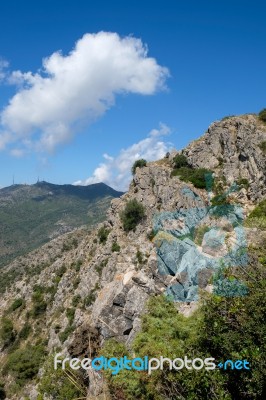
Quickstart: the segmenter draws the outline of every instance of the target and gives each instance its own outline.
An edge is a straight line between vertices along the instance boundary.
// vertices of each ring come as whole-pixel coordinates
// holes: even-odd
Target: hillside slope
[[[38,400],[46,398],[69,400],[80,397],[91,399],[185,399],[208,399],[211,391],[214,397],[229,400],[262,399],[265,388],[262,371],[264,365],[261,356],[266,343],[262,341],[265,283],[266,244],[265,205],[260,206],[255,215],[261,222],[261,228],[251,222],[245,228],[245,220],[259,200],[265,199],[265,188],[260,184],[265,178],[265,157],[260,144],[266,140],[266,128],[253,116],[243,116],[215,123],[215,128],[181,152],[175,152],[136,171],[128,192],[118,199],[112,200],[106,220],[91,231],[79,230],[63,235],[24,257],[18,258],[0,271],[0,315],[2,327],[0,362],[7,399],[25,399]],[[225,336],[218,342],[219,328],[224,334],[229,325],[237,330],[228,336],[232,342],[238,334],[241,338],[240,349],[229,350],[237,357],[246,353],[257,361],[259,370],[241,379],[234,374],[225,379],[219,371],[207,376],[199,374],[192,379],[188,378],[188,392],[182,392],[186,387],[184,382],[177,387],[170,386],[184,376],[178,370],[178,376],[155,375],[155,382],[144,374],[138,376],[122,374],[111,380],[103,374],[92,374],[89,370],[87,378],[76,376],[77,382],[82,381],[82,388],[77,392],[62,390],[70,383],[61,376],[55,376],[52,370],[52,360],[48,356],[56,352],[75,357],[89,354],[93,357],[100,354],[109,342],[115,354],[140,351],[142,347],[153,356],[156,351],[166,351],[164,355],[177,356],[169,350],[171,344],[178,345],[178,351],[183,351],[185,339],[193,331],[202,295],[214,300],[215,324],[209,320],[207,343],[204,356],[215,351],[215,344],[220,349],[225,340]],[[145,214],[137,223],[135,229],[126,229],[122,216],[131,200],[143,206]],[[209,155],[208,150],[222,133],[227,131],[226,150]],[[250,319],[260,312],[257,321],[262,333],[254,333],[252,319],[244,336],[241,328],[248,318],[248,309],[252,309]],[[216,288],[213,279],[223,263],[230,270],[224,287],[219,280]],[[245,144],[245,154],[252,154],[252,158],[238,157],[239,152],[243,147],[240,135],[236,134],[236,121],[241,127]],[[258,303],[244,303],[245,297],[237,297],[241,291],[249,290]],[[187,167],[176,168],[176,155],[187,155]],[[237,268],[247,271],[245,284],[235,282],[235,277],[240,276]],[[214,178],[211,186],[201,187],[206,172]],[[162,303],[161,294],[166,294],[177,303]],[[252,146],[248,148],[246,137],[253,126]],[[32,362],[25,367],[26,354],[31,354]],[[254,257],[247,258],[250,247],[257,252]],[[213,295],[219,292],[225,298],[224,303]],[[233,304],[223,291],[231,290]],[[142,318],[148,310],[152,314],[150,320]],[[150,308],[150,299],[155,299],[155,310]],[[118,341],[121,347],[113,347],[111,339]],[[210,342],[211,335],[217,325],[216,337]],[[136,335],[143,330],[143,336],[136,343]],[[188,397],[189,390],[196,390],[195,396]],[[254,354],[246,349],[254,344]],[[37,374],[44,364],[45,374]],[[188,324],[181,318],[184,314],[187,318]],[[246,312],[244,321],[240,312]],[[191,183],[191,175],[197,187]],[[239,186],[231,186],[234,180]],[[184,332],[177,331],[184,326]],[[201,156],[205,153],[205,163]],[[224,318],[228,311],[228,321]],[[249,335],[246,345],[245,335]],[[221,328],[222,320],[226,324]],[[166,381],[166,387],[160,386]]]
[[[110,204],[111,199],[118,197],[123,194],[114,190],[103,183],[86,186],[56,185],[45,182],[40,182],[33,185],[15,185],[0,189],[0,267],[13,259],[17,256],[23,254],[40,246],[53,238],[83,225],[91,226],[104,220],[106,212]]]

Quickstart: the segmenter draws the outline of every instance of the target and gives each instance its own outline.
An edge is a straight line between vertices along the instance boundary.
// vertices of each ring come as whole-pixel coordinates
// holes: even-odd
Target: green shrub
[[[239,178],[236,182],[238,186],[242,187],[246,189],[250,188],[249,187],[249,183],[248,179],[244,178]]]
[[[266,154],[266,141],[262,141],[264,142],[261,142],[259,146],[263,153]]]
[[[143,264],[144,263],[144,259],[143,254],[138,248],[136,255],[136,258],[139,264]]]
[[[11,320],[5,317],[3,317],[1,321],[0,338],[4,345],[7,346],[11,345],[15,340],[16,336],[16,332],[14,328],[13,324]]]
[[[118,243],[117,242],[113,242],[111,250],[113,251],[111,252],[119,252],[120,251],[120,247]]]
[[[79,258],[76,262],[75,264],[74,262],[74,267],[77,272],[79,272],[82,264],[84,262],[80,259]]]
[[[28,337],[32,329],[30,324],[29,326],[29,322],[28,324],[27,321],[19,333],[19,339],[26,340]]]
[[[72,324],[74,320],[75,314],[75,309],[73,308],[67,308],[66,311],[66,315],[69,321],[69,325],[73,325]]]
[[[253,227],[262,229],[266,229],[266,200],[264,200],[258,204],[255,208],[249,215],[246,219],[244,223],[245,226],[249,227]]]
[[[138,159],[140,160],[136,160],[133,165],[131,170],[133,175],[135,174],[136,170],[137,167],[141,168],[146,166],[147,165],[147,161],[144,159]]]
[[[67,270],[66,266],[64,265],[62,265],[56,272],[56,276],[60,278],[61,279]]]
[[[59,334],[59,338],[62,344],[63,343],[68,339],[68,338],[74,331],[75,330],[75,326],[73,325],[68,325],[64,331],[63,332]]]
[[[260,120],[264,122],[266,122],[266,108],[264,108],[264,109],[260,111],[258,115]]]
[[[16,350],[16,351],[9,355],[8,359],[5,365],[3,370],[4,374],[9,373],[15,378],[16,382],[19,386],[24,386],[26,382],[36,377],[40,367],[41,367],[46,354],[45,347],[43,343],[39,343],[35,345],[28,344],[25,348]]]
[[[181,180],[186,182],[190,182],[197,188],[206,188],[206,182],[205,175],[212,173],[212,171],[202,168],[194,169],[187,167],[181,167],[181,168],[173,170],[171,174],[171,176],[178,176]]]
[[[132,199],[127,202],[125,207],[120,216],[123,225],[123,229],[127,232],[131,231],[129,230],[134,230],[139,222],[144,218],[145,214],[145,210],[142,204],[137,201],[136,199]]]
[[[93,304],[96,298],[96,294],[92,291],[91,290],[90,294],[85,297],[84,302],[84,306],[87,307],[88,307]]]
[[[183,154],[179,154],[175,156],[173,160],[174,164],[174,168],[177,169],[181,168],[182,167],[187,167],[189,166],[186,156]]]
[[[79,277],[75,278],[75,279],[73,283],[73,289],[75,290],[78,286],[80,283],[80,277]]]
[[[24,307],[25,305],[25,300],[21,298],[19,298],[15,300],[14,301],[10,307],[9,310],[12,312],[21,307]]]
[[[226,195],[227,194],[221,194],[214,196],[211,200],[211,204],[213,207],[217,206],[221,206],[230,204],[228,199]]]
[[[68,363],[66,364],[66,368],[64,371],[60,366],[55,370],[53,366],[54,362],[53,357],[55,356],[48,357],[48,359],[44,367],[44,374],[42,375],[40,383],[38,387],[39,396],[37,400],[41,399],[48,398],[59,400],[85,399],[86,393],[85,386],[82,373],[80,371],[76,371],[70,368]]]
[[[104,227],[101,227],[98,232],[97,234],[99,238],[99,240],[101,244],[105,244],[107,240],[109,234],[111,230]]]
[[[157,233],[156,232],[153,228],[151,231],[147,233],[147,237],[151,242],[153,240]]]
[[[72,300],[72,305],[75,309],[77,307],[81,300],[81,296],[79,295],[75,295]]]

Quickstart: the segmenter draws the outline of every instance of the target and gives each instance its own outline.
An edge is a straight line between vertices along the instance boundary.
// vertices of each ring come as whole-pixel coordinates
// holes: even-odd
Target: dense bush
[[[105,244],[107,240],[108,236],[110,232],[110,229],[107,229],[107,228],[103,226],[104,227],[101,227],[98,231],[97,235],[101,244]]]
[[[127,202],[125,207],[120,216],[123,225],[123,229],[127,232],[131,231],[129,230],[134,230],[140,221],[144,218],[145,214],[145,210],[142,204],[137,201],[136,199],[132,199]]]
[[[35,345],[27,345],[24,349],[19,349],[10,354],[4,367],[3,372],[5,374],[10,373],[15,379],[18,385],[22,386],[29,380],[33,379],[37,374],[42,364],[46,354],[45,347],[43,343],[39,343]]]
[[[16,337],[16,333],[12,322],[10,319],[4,317],[1,321],[0,338],[4,345],[7,346],[13,343]]]
[[[19,333],[19,339],[25,340],[26,339],[27,339],[32,329],[30,324],[29,326],[29,322],[28,324],[27,321]]]
[[[120,247],[118,243],[117,242],[116,240],[115,242],[113,242],[111,250],[113,251],[111,252],[119,252],[120,251]]]
[[[131,170],[133,175],[135,174],[136,170],[137,167],[141,168],[147,165],[147,161],[144,159],[138,159],[140,160],[136,160],[133,165]]]
[[[25,305],[25,300],[21,298],[19,298],[15,300],[14,301],[10,307],[10,311],[12,312],[21,307],[24,307]]]
[[[260,120],[263,120],[261,121],[266,122],[266,108],[264,108],[264,109],[260,111],[258,115]]]
[[[206,169],[202,168],[195,169],[187,167],[181,167],[172,171],[171,176],[177,176],[183,181],[187,182],[191,182],[195,187],[200,188],[206,188],[206,181],[205,176],[208,174],[212,173],[211,171]]]
[[[177,169],[183,167],[188,167],[188,162],[186,156],[182,154],[179,154],[175,156],[173,160],[174,164],[174,168]]]

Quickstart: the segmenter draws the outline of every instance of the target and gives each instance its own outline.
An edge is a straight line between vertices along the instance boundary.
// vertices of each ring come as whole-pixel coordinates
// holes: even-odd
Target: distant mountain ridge
[[[2,266],[16,257],[36,248],[50,240],[62,234],[84,225],[91,226],[104,220],[106,212],[112,199],[119,197],[124,193],[115,190],[103,183],[92,184],[88,186],[58,185],[43,181],[32,185],[14,185],[0,189],[0,266]]]

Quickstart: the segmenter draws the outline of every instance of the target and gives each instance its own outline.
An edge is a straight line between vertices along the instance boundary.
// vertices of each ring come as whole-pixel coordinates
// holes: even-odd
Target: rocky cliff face
[[[256,115],[246,115],[238,117],[231,117],[211,124],[206,133],[200,138],[192,143],[184,150],[184,154],[186,155],[193,166],[209,168],[224,176],[227,182],[230,183],[242,178],[247,179],[250,185],[249,192],[250,198],[255,201],[265,196],[266,190],[266,172],[265,149],[262,144],[266,142],[266,134],[265,123],[261,122]]]
[[[1,271],[0,317],[7,315],[13,322],[18,346],[24,346],[25,342],[19,338],[19,334],[28,322],[32,326],[27,340],[34,344],[41,338],[46,339],[49,353],[59,349],[64,353],[78,356],[86,353],[90,344],[93,355],[106,339],[114,337],[130,345],[141,324],[140,316],[145,312],[145,305],[148,298],[167,291],[179,299],[178,308],[186,315],[192,312],[196,305],[195,289],[211,290],[208,280],[219,263],[213,262],[215,256],[223,257],[235,248],[245,246],[244,239],[236,228],[256,200],[265,197],[265,156],[260,144],[266,140],[266,126],[259,123],[255,116],[245,116],[214,123],[203,137],[189,145],[183,152],[194,167],[204,167],[213,170],[218,177],[225,176],[224,191],[235,180],[245,178],[250,182],[249,187],[233,195],[235,200],[242,203],[243,209],[231,208],[224,218],[218,218],[210,212],[210,194],[204,189],[197,189],[190,183],[182,182],[177,176],[171,177],[174,153],[164,159],[137,170],[127,193],[120,198],[112,201],[106,221],[91,232],[79,230],[55,239],[38,250],[16,260]],[[145,217],[137,226],[135,231],[125,232],[119,215],[130,199],[135,199],[145,207]],[[36,386],[27,385],[23,390],[33,400],[37,398]],[[2,346],[0,362],[3,366],[8,356],[6,346]],[[12,305],[15,299],[23,299],[23,306],[13,310]],[[98,232],[102,226],[107,236],[103,240]],[[19,399],[22,394],[10,394],[9,399]],[[11,387],[14,380],[10,374],[6,385]],[[89,338],[93,338],[93,343],[89,343]],[[38,310],[41,301],[43,308]]]

